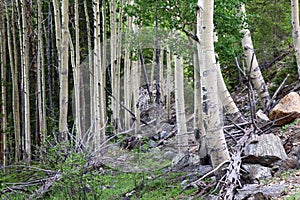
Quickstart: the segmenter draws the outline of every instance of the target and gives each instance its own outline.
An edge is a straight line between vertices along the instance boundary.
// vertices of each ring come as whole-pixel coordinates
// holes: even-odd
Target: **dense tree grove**
[[[298,1],[234,0],[132,0],[63,0],[37,1],[23,0],[0,0],[0,74],[1,78],[0,150],[1,169],[13,164],[39,162],[54,144],[59,146],[58,154],[66,154],[70,148],[80,152],[88,152],[95,157],[101,157],[104,146],[121,139],[125,136],[139,138],[148,133],[141,128],[154,125],[157,132],[164,122],[176,124],[177,130],[176,137],[178,152],[183,155],[200,142],[202,158],[209,154],[213,168],[230,158],[222,127],[227,115],[234,122],[243,122],[245,107],[237,107],[229,92],[238,91],[247,83],[247,76],[251,77],[251,83],[259,96],[257,106],[267,113],[272,103],[270,97],[285,77],[290,74],[287,84],[293,84],[300,78],[298,74],[300,58],[298,47],[299,18],[297,13]],[[125,135],[131,131],[132,135]]]

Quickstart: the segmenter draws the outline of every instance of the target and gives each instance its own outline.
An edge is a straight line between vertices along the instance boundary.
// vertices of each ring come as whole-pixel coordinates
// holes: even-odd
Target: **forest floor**
[[[94,160],[90,163],[89,156],[83,153],[70,153],[64,158],[58,147],[47,149],[47,154],[41,156],[40,160],[33,162],[31,166],[26,164],[11,165],[4,174],[1,170],[0,173],[0,199],[77,199],[101,199],[105,200],[118,199],[125,200],[142,199],[146,200],[165,199],[180,199],[184,200],[201,199],[214,199],[212,198],[207,198],[208,194],[218,194],[219,189],[215,189],[216,184],[215,177],[209,176],[204,179],[201,188],[187,187],[188,184],[198,179],[211,170],[210,168],[203,170],[198,164],[175,166],[170,157],[174,157],[176,146],[174,137],[169,139],[161,148],[152,148],[154,140],[147,138],[142,138],[143,142],[139,149],[126,149],[119,144],[110,146],[110,151],[98,160]],[[268,179],[259,181],[259,187],[277,185],[284,185],[284,189],[276,199],[296,200],[300,200],[300,169],[288,169],[278,176]],[[280,137],[287,154],[291,153],[291,146],[296,145],[300,146],[300,120],[296,120],[290,124],[280,127],[272,127],[272,133]],[[244,102],[247,102],[244,95],[239,94],[240,107],[245,108]],[[190,155],[188,159],[194,163]],[[191,155],[197,155],[193,151]],[[159,138],[154,146],[158,144]],[[175,131],[170,128],[170,132]]]

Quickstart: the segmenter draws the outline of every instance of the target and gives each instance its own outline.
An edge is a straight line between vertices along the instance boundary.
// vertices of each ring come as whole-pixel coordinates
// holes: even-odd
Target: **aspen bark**
[[[111,0],[110,5],[110,28],[111,32],[110,36],[111,56],[110,65],[111,63],[111,83],[112,93],[115,98],[116,99],[112,98],[111,101],[113,116],[113,121],[116,135],[117,133],[118,135],[119,127],[119,107],[118,105],[119,101],[118,97],[119,97],[118,83],[119,77],[119,68],[118,64],[117,51],[116,49],[118,40],[117,39],[118,35],[117,30],[116,24],[117,26],[116,13],[116,0]]]
[[[68,115],[68,81],[69,55],[68,57],[69,51],[69,27],[68,29],[69,19],[68,10],[69,4],[69,0],[63,0],[61,6],[62,15],[61,28],[61,61],[59,69],[59,79],[60,77],[59,83],[60,87],[59,92],[59,128],[60,140],[64,142],[67,141],[68,127],[67,123]]]
[[[186,122],[185,110],[184,91],[184,82],[183,75],[184,77],[183,64],[182,57],[178,58],[174,55],[175,70],[174,68],[175,74],[175,95],[176,115],[177,129],[178,129],[177,133],[178,147],[179,153],[187,153],[185,152],[189,149],[188,142],[188,138]]]
[[[124,105],[126,108],[130,108],[131,106],[132,87],[131,82],[132,84],[131,77],[131,63],[130,58],[129,43],[127,40],[128,35],[130,32],[132,25],[132,19],[130,16],[126,16],[126,20],[128,29],[126,31],[125,46],[124,65]],[[129,130],[130,126],[131,116],[129,112],[125,111],[124,118],[124,126],[125,130]]]
[[[266,108],[268,107],[270,99],[270,96],[259,66],[255,53],[251,37],[250,29],[245,28],[241,31],[244,35],[244,36],[242,40],[242,44],[247,65],[248,71],[250,74],[251,83],[253,84],[254,88],[257,92],[261,101],[263,107]],[[240,9],[242,14],[246,15],[245,9],[245,5],[243,4]]]
[[[12,70],[13,90],[13,102],[15,102],[13,106],[14,118],[15,141],[15,161],[19,161],[21,157],[21,151],[22,147],[21,142],[21,129],[20,112],[19,101],[20,103],[19,87],[19,83],[18,85],[19,79],[18,58],[17,39],[15,23],[16,21],[18,22],[20,21],[15,19],[15,3],[16,2],[12,1],[12,5],[11,20],[13,23],[12,28],[12,32],[13,48],[14,46],[13,53],[13,61],[14,65]]]
[[[21,5],[22,27],[22,47],[21,49],[22,53],[21,59],[22,57],[22,71],[21,69],[22,75],[22,89],[23,89],[22,93],[23,97],[24,121],[24,134],[25,138],[24,139],[24,158],[28,163],[31,159],[31,140],[30,117],[29,96],[29,50],[28,31],[26,17],[26,1],[24,0],[20,1]]]
[[[3,166],[7,166],[7,145],[7,138],[6,134],[7,123],[6,102],[6,88],[5,84],[6,80],[6,36],[5,29],[6,31],[5,23],[4,10],[3,6],[4,4],[3,0],[0,0],[0,14],[1,38],[0,44],[1,58],[0,66],[1,68],[1,136],[0,134],[1,152],[0,159],[3,159]]]
[[[292,22],[293,32],[292,34],[294,45],[295,54],[296,58],[298,73],[298,78],[300,81],[300,33],[299,16],[299,9],[298,0],[291,0],[291,8],[292,14],[291,12],[292,18]]]
[[[80,49],[79,30],[79,13],[78,8],[79,4],[78,0],[75,0],[74,4],[75,16],[74,15],[75,21],[75,46],[76,44],[75,53],[75,67],[73,68],[74,86],[75,100],[74,98],[75,104],[75,123],[77,135],[77,140],[82,141],[82,131],[83,131],[81,127],[81,108],[80,99],[81,101],[80,94],[80,76],[81,72],[80,67]]]
[[[101,144],[101,142],[105,139],[104,130],[102,130],[104,125],[102,119],[103,112],[101,112],[101,109],[105,109],[106,108],[102,108],[103,104],[101,100],[101,90],[103,87],[101,60],[101,30],[100,15],[99,0],[95,0],[93,4],[94,16],[94,67],[93,72],[94,78],[93,82],[94,86],[93,94],[94,108],[94,148],[97,148],[97,145]]]
[[[37,101],[38,115],[37,119],[38,119],[37,123],[37,127],[38,133],[41,137],[41,141],[45,142],[45,115],[43,105],[46,101],[42,100],[44,98],[43,94],[45,94],[41,91],[44,91],[44,84],[42,80],[43,78],[42,73],[44,66],[43,55],[44,57],[43,48],[42,25],[42,2],[43,1],[39,0],[37,1],[38,7],[38,19],[37,23],[38,29],[38,33],[37,62]]]
[[[88,50],[88,68],[90,73],[89,74],[89,98],[90,102],[89,119],[89,125],[92,129],[93,126],[94,115],[95,117],[94,111],[93,92],[94,88],[93,75],[93,57],[92,42],[91,35],[90,20],[88,12],[87,3],[87,2],[88,1],[84,0],[84,7],[86,26],[87,30]],[[85,136],[84,141],[89,142],[88,139],[88,137],[86,137]]]
[[[133,103],[135,115],[135,133],[136,135],[140,133],[140,114],[139,101],[138,103],[139,98],[139,94],[140,76],[140,68],[139,64],[141,64],[137,61],[132,61],[132,75],[133,83],[135,84],[132,84],[133,96]]]
[[[168,121],[171,117],[171,88],[172,90],[171,83],[172,70],[171,65],[171,52],[169,46],[167,46],[166,55],[167,72],[166,83],[166,105],[167,117]]]
[[[214,1],[210,0],[204,0],[201,4],[200,0],[198,2],[198,7],[199,9],[203,8],[204,12],[204,26],[202,27],[203,31],[204,53],[204,69],[202,74],[203,80],[203,86],[206,88],[203,92],[204,97],[203,106],[203,110],[204,126],[206,130],[206,142],[208,150],[208,153],[210,156],[213,168],[215,168],[221,163],[229,159],[229,155],[223,131],[221,114],[220,109],[220,104],[218,96],[218,68],[216,62],[213,40],[213,23]],[[220,177],[221,173],[219,170],[215,173]]]

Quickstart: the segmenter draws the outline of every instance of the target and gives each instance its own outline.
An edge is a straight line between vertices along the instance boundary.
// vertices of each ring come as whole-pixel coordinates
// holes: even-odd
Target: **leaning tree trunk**
[[[188,143],[188,136],[186,122],[185,110],[184,91],[184,82],[183,75],[184,77],[183,64],[182,57],[178,58],[174,55],[175,70],[174,68],[175,74],[175,97],[176,113],[177,129],[178,129],[177,133],[178,147],[179,153],[183,153],[182,154],[186,153],[189,148]]]
[[[229,155],[222,127],[222,121],[220,104],[218,94],[218,71],[219,69],[216,63],[215,50],[214,52],[213,27],[213,23],[214,1],[210,0],[205,0],[202,2],[199,0],[198,3],[198,10],[204,9],[204,26],[202,27],[203,31],[204,53],[204,58],[203,73],[201,70],[201,75],[203,78],[203,87],[205,88],[203,91],[203,116],[204,126],[206,129],[206,142],[211,161],[213,168],[215,168],[224,161],[229,160]],[[221,171],[217,169],[216,175],[220,178]]]
[[[250,78],[252,85],[253,83],[254,88],[257,92],[261,101],[262,105],[264,108],[268,108],[270,100],[270,96],[268,91],[257,60],[256,57],[249,29],[245,28],[241,31],[242,34],[243,32],[244,36],[242,40],[242,44],[247,65],[248,71],[250,74]],[[245,5],[243,4],[240,9],[242,14],[246,15],[245,9]],[[246,28],[247,24],[244,24]]]
[[[299,17],[299,9],[298,0],[291,0],[292,19],[293,34],[292,35],[293,37],[294,47],[296,58],[297,65],[298,71],[298,78],[300,81],[300,34]]]

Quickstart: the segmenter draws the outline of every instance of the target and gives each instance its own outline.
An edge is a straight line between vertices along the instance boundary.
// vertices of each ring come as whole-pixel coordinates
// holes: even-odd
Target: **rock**
[[[202,176],[206,174],[212,170],[213,168],[212,169],[211,165],[200,165],[198,169],[198,171],[201,177]],[[214,175],[213,173],[212,175]]]
[[[152,148],[156,147],[156,143],[157,144],[154,140],[150,139],[149,141],[149,145],[151,149]]]
[[[247,163],[260,164],[267,167],[271,166],[271,164],[279,160],[283,160],[288,158],[283,146],[279,137],[274,135],[275,134],[264,134],[259,136],[255,135],[251,138],[251,142],[245,147],[245,152],[244,150],[245,157],[243,160]]]
[[[271,120],[267,117],[266,113],[265,115],[261,109],[260,109],[256,112],[256,116],[260,118],[261,120],[265,121],[269,121]]]
[[[271,168],[266,167],[256,164],[244,164],[243,167],[247,172],[247,174],[244,178],[247,183],[258,183],[259,181],[260,180],[270,178],[272,177],[271,170]]]
[[[172,160],[177,154],[176,152],[172,151],[166,151],[165,153],[164,151],[163,157],[168,160]]]
[[[300,117],[300,96],[295,92],[291,92],[279,101],[279,102],[271,111],[269,116],[271,120],[276,120],[282,118],[285,118],[277,121],[276,122],[276,124],[279,125],[283,125],[291,122],[297,118]]]
[[[242,199],[252,199],[259,200],[272,199],[280,196],[283,191],[284,191],[285,187],[285,185],[281,184],[277,184],[269,186],[261,186],[257,184],[245,184],[242,189],[237,189],[237,195],[236,193],[235,199],[239,200]]]

